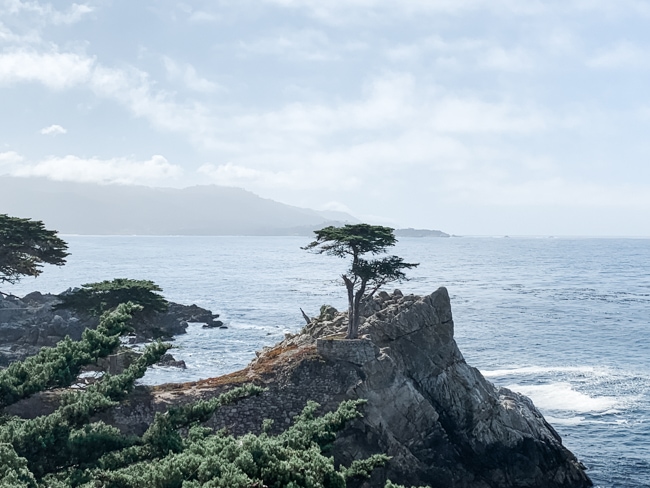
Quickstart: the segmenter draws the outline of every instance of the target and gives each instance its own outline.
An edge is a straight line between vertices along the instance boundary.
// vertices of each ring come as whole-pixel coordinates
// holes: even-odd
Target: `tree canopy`
[[[45,263],[59,266],[65,264],[65,259],[68,255],[66,242],[59,238],[56,231],[47,230],[42,222],[29,219],[11,217],[6,214],[0,214],[0,283],[6,282],[13,284],[17,282],[24,276],[31,276],[35,277],[42,273],[42,267]]]
[[[321,254],[327,254],[343,258],[351,257],[350,267],[342,276],[348,295],[348,323],[347,338],[357,338],[359,324],[361,303],[363,299],[371,297],[379,288],[388,283],[407,279],[403,270],[416,267],[419,263],[406,263],[401,257],[393,255],[381,257],[376,259],[367,259],[362,256],[367,254],[374,255],[385,253],[387,249],[395,245],[397,241],[392,228],[363,224],[350,224],[340,227],[329,226],[314,232],[316,236],[315,240],[303,248]]]
[[[148,314],[152,312],[165,312],[168,308],[168,302],[159,292],[163,290],[151,280],[137,280],[121,278],[111,280],[106,280],[101,282],[84,284],[81,288],[59,295],[61,302],[54,307],[58,309],[67,308],[98,316],[116,307],[122,303],[131,302],[141,306],[141,314]]]

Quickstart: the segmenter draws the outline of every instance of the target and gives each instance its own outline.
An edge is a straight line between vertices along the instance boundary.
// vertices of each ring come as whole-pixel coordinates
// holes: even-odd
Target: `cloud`
[[[411,0],[407,2],[399,0],[330,0],[326,2],[315,0],[265,0],[267,3],[281,7],[306,10],[313,17],[332,23],[343,23],[351,19],[343,14],[352,12],[365,13],[366,17],[370,14],[414,15],[425,13],[442,13],[455,14],[477,10],[497,10],[502,9],[514,13],[526,14],[537,13],[543,8],[542,4],[536,1],[520,2],[513,0]]]
[[[18,15],[23,13],[40,18],[44,22],[52,24],[72,24],[78,22],[85,16],[93,11],[92,7],[86,4],[81,4],[73,3],[66,12],[58,10],[49,3],[43,3],[36,1],[8,0],[0,0],[0,7],[6,15]]]
[[[229,163],[202,165],[198,174],[218,184],[240,186],[254,190],[302,192],[306,189],[331,190],[343,192],[370,188],[371,197],[389,191],[391,184],[403,181],[403,171],[429,178],[440,178],[441,174],[472,171],[472,167],[489,161],[500,167],[512,161],[507,149],[499,148],[500,136],[522,136],[542,133],[563,123],[542,108],[509,100],[484,101],[475,96],[454,94],[438,86],[423,84],[410,72],[385,72],[366,81],[358,98],[347,100],[289,103],[272,110],[252,110],[241,107],[232,115],[215,110],[208,105],[189,101],[181,104],[175,94],[161,90],[146,72],[133,68],[121,69],[104,66],[90,57],[71,53],[42,53],[23,51],[0,55],[0,80],[36,81],[56,89],[84,87],[100,97],[112,100],[160,130],[182,134],[198,147],[215,152]],[[22,167],[19,174],[88,181],[153,182],[176,175],[181,169],[164,161],[153,159],[148,164],[125,159],[89,160],[68,156],[64,158],[52,158]],[[166,58],[169,74],[185,80],[190,66]],[[474,49],[476,42],[468,39],[452,46],[439,39],[431,39],[439,49]],[[478,143],[473,139],[489,135],[493,143]],[[35,69],[40,62],[45,68],[44,72]],[[14,71],[19,58],[23,66]],[[340,198],[333,194],[328,199]]]
[[[510,49],[506,49],[499,47],[491,47],[486,53],[481,63],[485,67],[505,71],[515,72],[530,71],[534,66],[532,54],[521,48]]]
[[[430,120],[431,127],[440,132],[461,133],[507,133],[511,134],[522,133],[532,133],[550,128],[551,117],[538,107],[528,107],[509,102],[485,102],[479,99],[472,98],[445,97],[432,107],[433,111]],[[555,125],[559,122],[555,120]]]
[[[150,160],[140,161],[128,158],[116,158],[106,159],[92,158],[86,159],[71,155],[61,157],[51,157],[36,163],[23,163],[22,159],[12,161],[13,167],[8,174],[21,177],[32,176],[45,177],[59,181],[66,181],[104,183],[139,184],[147,184],[179,177],[182,173],[181,167],[170,163],[162,156],[154,155]]]
[[[40,41],[40,36],[33,30],[21,35],[17,34],[4,24],[0,21],[0,43],[5,43],[9,45],[15,44],[30,43],[36,43]]]
[[[364,84],[361,97],[356,100],[314,103],[289,103],[275,110],[253,111],[241,107],[238,114],[228,116],[211,109],[208,104],[191,101],[180,103],[176,95],[160,89],[146,72],[132,68],[123,69],[104,66],[91,57],[82,54],[53,52],[45,53],[24,49],[0,54],[0,83],[38,82],[52,89],[84,87],[102,98],[111,99],[128,109],[134,116],[145,118],[157,129],[183,134],[197,146],[220,152],[234,164],[256,168],[283,158],[293,166],[308,153],[331,154],[350,144],[352,135],[356,140],[349,150],[359,150],[370,140],[377,140],[379,145],[392,140],[399,141],[409,130],[413,134],[425,130],[436,134],[449,133],[477,134],[486,133],[528,133],[549,128],[549,115],[539,108],[506,101],[484,102],[477,98],[453,96],[436,87],[418,85],[416,77],[407,72],[388,72],[370,79]],[[217,86],[198,76],[191,65],[164,58],[169,75],[177,78],[198,91],[213,91]],[[471,40],[464,40],[451,46],[441,39],[432,38],[428,42],[440,49],[474,49],[478,42]],[[255,154],[256,161],[246,161]]]
[[[4,152],[0,153],[0,170],[3,166],[8,167],[13,167],[25,159],[20,155],[12,150],[8,152]]]
[[[9,52],[0,53],[0,84],[12,84],[28,82],[38,82],[51,89],[58,90],[74,88],[87,88],[100,97],[114,100],[128,109],[133,115],[149,120],[154,127],[167,131],[172,131],[188,135],[199,144],[206,139],[206,133],[212,133],[214,121],[202,105],[192,102],[184,104],[177,102],[172,94],[156,88],[146,72],[133,68],[124,69],[107,67],[97,62],[94,57],[75,53],[41,52],[31,49],[20,49]],[[189,81],[195,83],[194,88],[205,89],[209,87],[199,78],[193,79]]]
[[[48,53],[40,53],[33,50],[21,49],[0,54],[0,84],[11,84],[23,82],[38,82],[50,88],[58,90],[71,87],[88,81],[95,64],[95,59],[81,54],[52,52]]]
[[[177,102],[172,94],[155,88],[155,83],[151,82],[147,73],[136,69],[126,70],[104,67],[100,65],[96,67],[88,84],[89,88],[98,96],[114,100],[129,110],[134,116],[146,119],[157,129],[184,134],[197,145],[207,145],[212,139],[217,122],[204,105],[195,102],[181,103]]]
[[[198,168],[199,173],[208,177],[216,184],[227,186],[247,186],[252,185],[258,187],[281,187],[294,186],[297,180],[286,172],[263,171],[229,163],[220,165],[206,164]]]
[[[407,62],[422,63],[422,57],[433,57],[436,63],[441,66],[448,66],[486,70],[495,70],[509,72],[523,72],[532,70],[535,66],[534,58],[540,54],[520,46],[514,47],[505,47],[496,42],[483,39],[462,38],[456,39],[446,39],[439,36],[429,36],[409,44],[400,44],[390,48],[385,53],[387,58],[395,62]]]
[[[318,209],[319,211],[328,212],[341,212],[350,214],[353,212],[348,206],[341,202],[337,201],[329,201],[322,205]]]
[[[191,90],[202,93],[213,93],[219,90],[224,90],[218,84],[201,77],[197,74],[196,70],[191,64],[187,63],[182,64],[177,62],[167,56],[163,57],[163,62],[169,78],[175,81],[179,81]]]
[[[315,189],[320,190],[329,188],[346,189],[358,188],[359,178],[350,172],[351,166],[347,170],[339,166],[338,162],[332,159],[327,160],[317,157],[309,161],[310,165],[295,165],[289,164],[287,170],[265,170],[229,163],[219,165],[205,164],[198,168],[197,172],[207,178],[212,182],[219,185],[252,188],[264,190],[296,190]]]
[[[44,135],[51,135],[66,134],[67,130],[63,127],[55,124],[41,129],[40,133]]]
[[[209,23],[214,22],[220,19],[220,15],[210,12],[203,10],[195,10],[192,6],[185,3],[180,3],[175,6],[187,16],[187,21],[195,23]]]
[[[605,0],[552,0],[548,1],[532,0],[524,2],[517,0],[411,0],[407,1],[399,0],[331,0],[324,2],[317,0],[263,0],[268,4],[278,7],[303,10],[316,19],[333,24],[340,24],[358,21],[366,21],[370,17],[381,16],[388,19],[393,19],[397,16],[436,15],[451,15],[455,16],[480,11],[484,11],[501,16],[538,16],[547,14],[596,12],[611,15],[637,15],[650,16],[650,6],[642,0],[620,0],[616,2]]]
[[[464,175],[463,178],[451,178],[446,181],[446,200],[451,203],[468,203],[502,207],[535,206],[586,208],[625,208],[650,209],[650,186],[640,184],[620,184],[616,185],[572,180],[558,176],[549,178],[531,179],[523,181],[515,181],[501,175],[480,172],[472,176]]]
[[[240,42],[238,47],[242,52],[265,55],[272,55],[294,60],[309,61],[333,61],[341,59],[341,51],[352,51],[364,49],[365,45],[358,43],[351,43],[340,45],[333,43],[327,34],[319,30],[306,29],[298,31],[286,33],[278,36],[262,38],[251,42]]]
[[[642,48],[628,41],[622,41],[611,47],[602,51],[598,54],[587,61],[587,66],[600,69],[619,69],[623,68],[642,69],[650,67],[650,50]]]

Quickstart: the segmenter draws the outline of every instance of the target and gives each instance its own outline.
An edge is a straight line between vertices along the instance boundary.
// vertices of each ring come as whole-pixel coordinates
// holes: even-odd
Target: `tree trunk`
[[[347,291],[348,295],[348,323],[346,339],[357,338],[352,336],[353,334],[355,318],[354,309],[354,284],[347,276],[343,275],[343,279],[346,286]]]
[[[311,320],[309,316],[304,312],[302,308],[300,308],[302,315],[308,326],[311,322]]]
[[[354,294],[353,303],[353,308],[352,319],[349,323],[347,339],[357,339],[360,319],[360,305],[364,295],[366,288],[366,282],[362,281],[361,285],[358,291]]]

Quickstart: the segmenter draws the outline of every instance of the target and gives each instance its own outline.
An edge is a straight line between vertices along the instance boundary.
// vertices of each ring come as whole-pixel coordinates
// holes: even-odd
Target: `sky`
[[[553,235],[650,236],[650,2],[643,0],[227,0],[192,1],[112,0],[69,1],[0,0],[0,174],[61,180],[177,187],[205,184],[236,186],[284,203],[321,210],[342,210],[371,223],[405,227],[430,228],[463,235]]]

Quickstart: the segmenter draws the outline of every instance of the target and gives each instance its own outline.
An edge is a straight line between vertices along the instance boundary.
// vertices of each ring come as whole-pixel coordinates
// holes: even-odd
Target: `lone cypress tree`
[[[321,254],[323,253],[343,258],[352,257],[350,268],[341,276],[347,289],[348,303],[348,326],[346,339],[357,339],[360,315],[360,306],[363,299],[371,297],[380,287],[388,283],[408,279],[402,270],[416,267],[420,263],[407,263],[400,257],[392,255],[376,259],[364,259],[365,254],[375,255],[383,253],[390,247],[394,246],[397,241],[392,228],[388,227],[365,224],[354,224],[341,227],[328,226],[320,230],[314,231],[316,239],[303,248]]]

